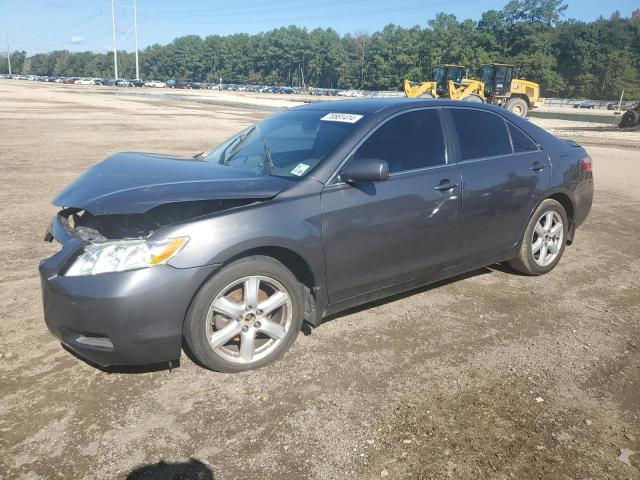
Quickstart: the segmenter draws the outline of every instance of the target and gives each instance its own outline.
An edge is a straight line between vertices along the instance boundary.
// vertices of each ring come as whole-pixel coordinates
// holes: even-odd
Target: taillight
[[[583,169],[583,171],[588,172],[592,172],[592,159],[588,154],[580,158],[580,163]]]

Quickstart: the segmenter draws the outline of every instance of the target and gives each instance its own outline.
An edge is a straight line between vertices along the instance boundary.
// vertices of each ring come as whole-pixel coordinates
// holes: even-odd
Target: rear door
[[[448,162],[447,148],[439,108],[413,110],[394,116],[378,127],[356,150],[351,158],[374,158],[388,161],[391,175],[387,181],[347,184],[339,181],[329,182],[322,192],[322,221],[329,303],[335,303],[348,298],[428,274],[455,262],[460,221],[460,174],[457,165]]]
[[[463,107],[449,107],[448,111],[457,137],[457,154],[462,176],[462,226],[460,258],[461,264],[486,258],[490,260],[512,248],[518,240],[532,210],[548,187],[551,179],[551,166],[548,155],[539,148],[537,144],[518,128],[499,114],[490,111]]]

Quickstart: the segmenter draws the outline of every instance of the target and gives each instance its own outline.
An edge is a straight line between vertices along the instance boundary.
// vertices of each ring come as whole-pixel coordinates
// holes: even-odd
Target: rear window
[[[505,122],[501,117],[493,113],[474,109],[452,108],[450,110],[458,136],[461,150],[462,161],[466,161],[474,159],[511,154],[512,150],[510,140]]]
[[[511,138],[513,149],[515,153],[522,153],[532,151],[537,151],[538,147],[527,135],[518,128],[511,123],[507,122],[508,127]]]

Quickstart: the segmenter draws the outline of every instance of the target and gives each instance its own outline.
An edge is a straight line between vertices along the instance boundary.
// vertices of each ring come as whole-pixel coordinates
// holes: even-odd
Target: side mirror
[[[378,181],[384,181],[388,179],[389,175],[389,168],[386,161],[378,159],[351,159],[343,169],[339,175],[340,180],[347,183],[351,183],[369,181],[373,182]]]

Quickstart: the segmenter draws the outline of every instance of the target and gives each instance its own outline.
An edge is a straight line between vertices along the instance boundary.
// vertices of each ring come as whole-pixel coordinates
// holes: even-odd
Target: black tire
[[[484,103],[484,100],[478,95],[474,94],[470,94],[462,99],[462,101],[464,101],[476,103]]]
[[[191,354],[204,366],[215,371],[233,373],[259,368],[272,362],[281,357],[294,342],[302,326],[304,311],[303,290],[301,284],[291,272],[280,262],[270,257],[262,256],[250,256],[238,260],[226,266],[202,286],[193,300],[186,317],[183,330],[184,339]],[[210,307],[219,294],[224,293],[224,289],[239,280],[251,276],[267,277],[276,281],[283,286],[290,299],[292,318],[288,329],[276,349],[263,358],[245,363],[237,363],[224,358],[209,343],[207,336],[207,317]],[[238,339],[238,350],[241,343]]]
[[[523,99],[519,97],[514,97],[509,99],[506,105],[506,109],[517,115],[521,117],[526,117],[528,113],[528,106],[527,102]]]
[[[622,117],[619,126],[621,128],[628,128],[633,127],[640,124],[640,112],[633,110],[627,110]]]
[[[538,207],[532,216],[520,242],[518,253],[516,257],[508,261],[511,268],[521,273],[534,276],[546,274],[556,266],[563,254],[565,248],[568,229],[568,218],[563,206],[558,202],[552,199],[545,199]],[[532,250],[532,247],[536,225],[550,212],[555,212],[562,219],[562,237],[558,252],[555,258],[547,265],[542,266],[537,261]]]

